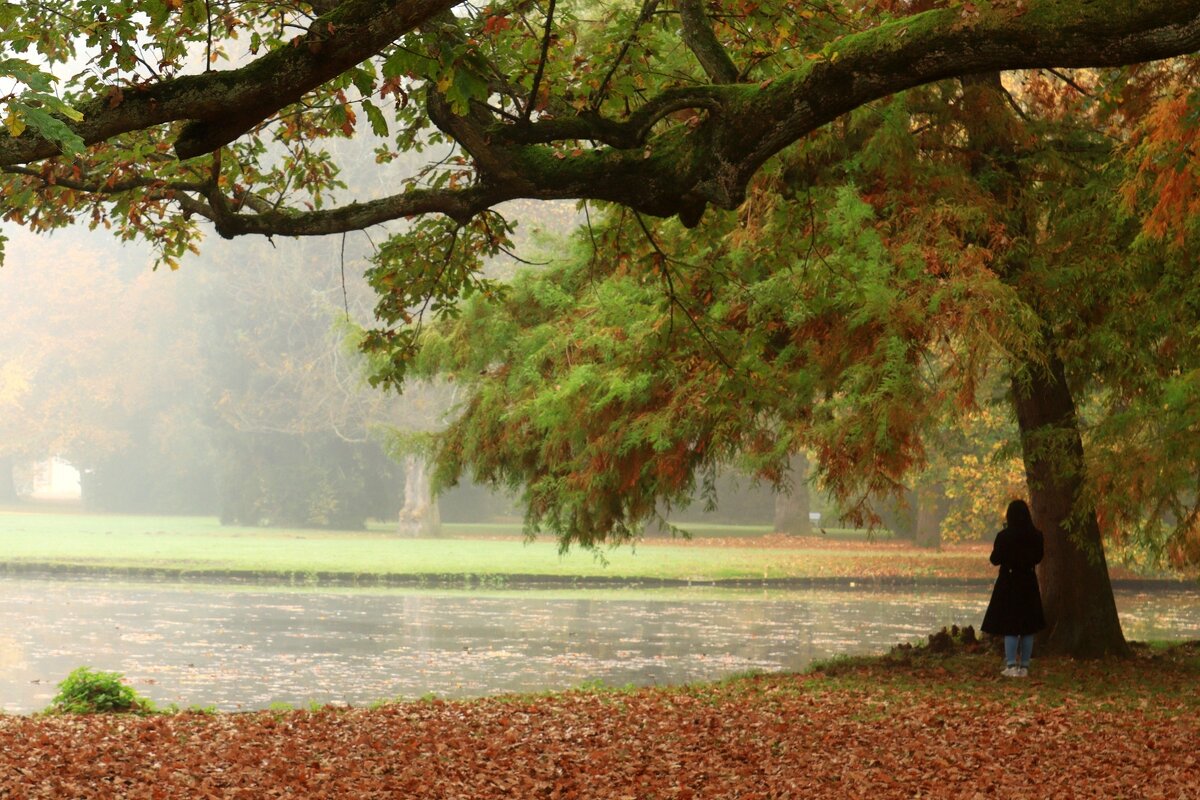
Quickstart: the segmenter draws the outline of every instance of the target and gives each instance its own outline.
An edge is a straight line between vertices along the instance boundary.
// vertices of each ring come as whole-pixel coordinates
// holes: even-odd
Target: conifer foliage
[[[1130,106],[1151,74],[1030,71],[989,82],[947,82],[906,93],[853,114],[765,167],[737,215],[712,215],[693,231],[613,207],[577,235],[570,259],[520,277],[501,301],[480,295],[429,334],[418,366],[472,386],[461,416],[441,439],[441,478],[450,484],[463,474],[525,492],[530,531],[551,528],[565,545],[625,541],[668,506],[700,493],[719,464],[736,462],[767,482],[781,482],[788,452],[812,451],[820,480],[859,523],[872,517],[870,498],[898,492],[906,477],[928,465],[928,443],[998,407],[1017,416],[1027,471],[1059,477],[1029,484],[1039,521],[1055,542],[1043,582],[1060,649],[1086,655],[1124,651],[1114,607],[1102,632],[1085,625],[1111,598],[1100,532],[1175,566],[1195,562],[1198,451],[1193,437],[1199,316],[1186,246],[1165,239],[1122,186],[1144,179]],[[1035,425],[1021,415],[1021,399],[1060,396],[1078,412]]]

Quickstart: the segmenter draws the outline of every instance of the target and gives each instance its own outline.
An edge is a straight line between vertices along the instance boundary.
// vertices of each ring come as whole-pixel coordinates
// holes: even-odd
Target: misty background
[[[108,232],[76,226],[39,236],[5,223],[5,259],[0,271],[0,503],[56,502],[98,511],[219,516],[224,523],[355,529],[370,520],[395,521],[407,515],[410,534],[435,532],[437,522],[520,521],[516,499],[470,485],[453,488],[431,505],[422,462],[396,449],[397,433],[432,430],[441,425],[454,400],[449,387],[413,386],[402,396],[369,387],[352,340],[355,327],[372,325],[375,296],[362,277],[373,245],[370,234],[305,239],[205,238],[200,255],[186,258],[178,271],[155,267],[149,246],[121,242]],[[774,500],[770,491],[726,475],[719,487],[721,506],[716,514],[688,513],[707,520],[770,523]],[[531,203],[520,209],[522,254],[534,249],[530,234],[564,235],[576,221],[572,205]],[[512,272],[517,262],[493,267]]]

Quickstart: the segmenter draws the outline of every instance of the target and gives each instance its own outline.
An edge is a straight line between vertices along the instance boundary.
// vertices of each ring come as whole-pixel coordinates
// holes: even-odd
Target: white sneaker
[[[1028,677],[1028,668],[1022,667],[1016,669],[1015,677],[1019,677],[1021,678]]]
[[[1007,677],[1019,677],[1020,670],[1017,666],[1011,666],[1004,669],[1001,673],[1002,676]]]

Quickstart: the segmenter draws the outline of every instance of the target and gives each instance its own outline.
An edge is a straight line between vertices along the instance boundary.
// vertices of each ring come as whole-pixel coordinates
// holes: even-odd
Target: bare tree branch
[[[623,61],[625,56],[635,40],[641,27],[650,19],[658,5],[659,0],[645,0],[644,4],[631,32],[625,41],[601,83],[591,99],[590,105],[593,111],[598,110],[606,97],[612,77]]]
[[[530,96],[522,115],[523,121],[528,121],[537,103],[538,95],[549,51],[550,44],[552,37],[555,0],[548,0],[549,4],[546,14],[540,56],[533,80]]]

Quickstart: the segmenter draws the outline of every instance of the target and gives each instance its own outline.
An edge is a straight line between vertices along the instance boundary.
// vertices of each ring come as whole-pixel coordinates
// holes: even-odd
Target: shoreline
[[[884,590],[903,588],[948,589],[986,589],[992,587],[995,578],[894,575],[849,576],[816,576],[773,578],[660,578],[640,576],[559,575],[506,573],[362,573],[331,571],[296,571],[175,568],[171,567],[111,566],[41,562],[0,562],[0,578],[122,580],[155,583],[227,584],[323,588],[357,588],[469,589],[476,588],[523,590],[540,589],[709,588],[799,590],[809,589]],[[1177,592],[1200,593],[1200,581],[1164,578],[1112,578],[1112,586],[1115,591]]]

